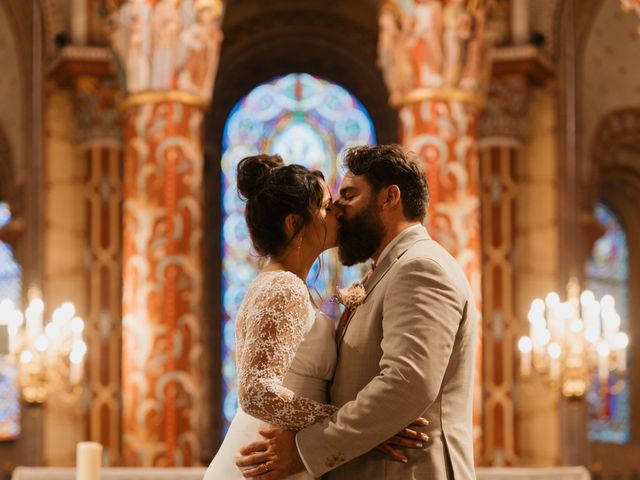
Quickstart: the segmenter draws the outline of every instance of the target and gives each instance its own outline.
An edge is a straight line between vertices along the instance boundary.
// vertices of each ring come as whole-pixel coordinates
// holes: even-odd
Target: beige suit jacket
[[[296,439],[302,458],[315,477],[325,476],[331,480],[377,479],[409,480],[474,479],[472,428],[472,397],[477,313],[469,284],[456,260],[428,235],[424,228],[402,232],[398,242],[383,259],[366,282],[367,298],[356,310],[343,332],[338,332],[338,362],[331,390],[331,402],[341,408],[333,416],[298,432]],[[373,449],[420,416],[428,418],[430,425],[418,428],[431,438],[421,450],[406,450],[408,464],[396,463]]]

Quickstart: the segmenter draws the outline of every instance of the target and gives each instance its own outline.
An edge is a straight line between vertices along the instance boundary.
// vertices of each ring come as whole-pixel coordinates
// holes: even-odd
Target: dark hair
[[[311,221],[312,213],[321,207],[324,194],[322,182],[324,178],[320,172],[312,171],[301,165],[284,165],[281,156],[261,154],[244,158],[237,166],[237,184],[239,193],[246,201],[245,217],[253,245],[258,254],[265,256],[277,256],[286,248],[290,241],[285,228],[285,218],[290,214],[299,215],[303,223],[297,226],[296,234]]]
[[[381,188],[391,185],[396,185],[400,189],[403,212],[408,220],[417,221],[424,221],[429,200],[429,190],[425,174],[421,166],[398,145],[391,144],[390,145],[364,146],[353,147],[347,150],[344,160],[345,165],[353,174],[364,176],[375,192],[379,192]]]

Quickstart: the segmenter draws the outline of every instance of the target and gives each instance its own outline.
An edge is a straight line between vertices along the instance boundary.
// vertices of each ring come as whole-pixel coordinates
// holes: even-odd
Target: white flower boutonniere
[[[353,310],[363,303],[366,297],[366,291],[362,283],[354,283],[349,287],[344,289],[338,288],[334,300],[343,305],[349,310]]]

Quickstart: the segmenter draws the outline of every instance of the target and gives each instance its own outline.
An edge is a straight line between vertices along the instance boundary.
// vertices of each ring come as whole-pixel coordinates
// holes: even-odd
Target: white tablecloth
[[[206,469],[197,467],[181,468],[132,468],[110,467],[101,469],[101,480],[202,480]],[[76,480],[75,475],[75,468],[41,467],[17,467],[12,474],[12,480]]]
[[[546,479],[555,480],[590,480],[591,477],[589,471],[584,467],[579,466],[577,467],[562,467],[540,468],[476,468],[476,475],[478,480],[542,480]]]
[[[587,469],[583,467],[559,467],[555,468],[476,468],[477,480],[590,480],[590,475]],[[101,480],[201,480],[206,468],[195,467],[189,468],[127,468],[111,467],[102,469]],[[75,468],[39,467],[18,467],[13,471],[12,480],[75,480]]]

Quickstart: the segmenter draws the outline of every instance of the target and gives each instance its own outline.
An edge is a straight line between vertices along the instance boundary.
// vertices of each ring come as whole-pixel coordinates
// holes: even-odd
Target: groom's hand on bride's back
[[[236,461],[237,466],[243,468],[243,477],[248,478],[253,478],[257,480],[279,480],[305,470],[304,466],[298,452],[295,441],[296,432],[274,428],[259,430],[264,440],[254,442],[243,447],[240,451],[240,456]]]
[[[425,418],[419,417],[409,425],[380,445],[376,449],[382,452],[396,461],[405,463],[409,460],[401,451],[393,447],[399,447],[417,449],[422,449],[430,438],[425,434],[410,427],[423,427],[428,425],[429,423]]]
[[[295,441],[295,432],[275,428],[259,430],[264,440],[254,442],[243,447],[240,451],[240,456],[236,461],[237,466],[244,469],[242,474],[246,478],[252,478],[258,480],[280,480],[306,469],[299,455]],[[376,448],[397,461],[407,463],[407,458],[396,447],[422,449],[429,438],[423,433],[418,431],[414,428],[427,426],[429,422],[425,419],[420,417]]]

